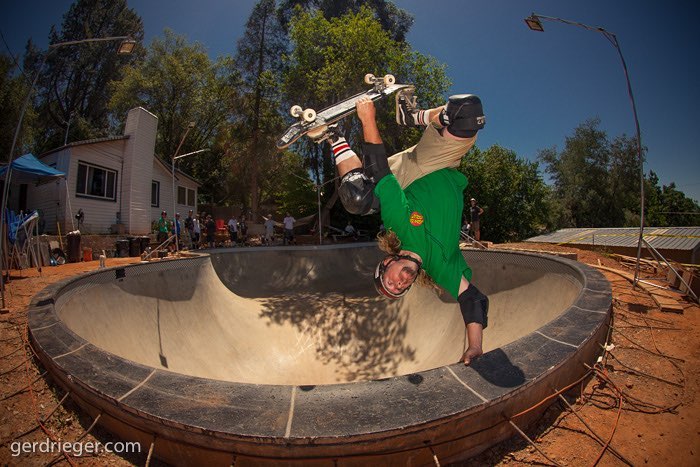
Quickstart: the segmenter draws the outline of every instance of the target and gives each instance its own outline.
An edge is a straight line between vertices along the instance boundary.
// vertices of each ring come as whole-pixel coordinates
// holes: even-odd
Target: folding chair
[[[39,219],[38,211],[33,211],[25,216],[20,216],[15,223],[16,227],[14,229],[10,228],[10,240],[12,243],[12,251],[10,265],[14,265],[18,270],[40,265],[35,251],[33,245],[34,230]],[[14,243],[12,240],[13,235],[14,237]]]
[[[4,214],[5,215],[6,241],[7,248],[2,249],[4,253],[3,258],[3,265],[5,269],[12,269],[14,256],[14,247],[16,240],[17,229],[22,221],[13,210],[7,209]]]

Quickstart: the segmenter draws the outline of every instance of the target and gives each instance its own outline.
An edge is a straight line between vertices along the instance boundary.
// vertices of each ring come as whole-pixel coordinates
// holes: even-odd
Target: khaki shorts
[[[402,188],[406,188],[414,181],[434,171],[445,168],[455,168],[459,166],[461,159],[476,141],[476,136],[463,140],[457,140],[443,137],[431,123],[425,130],[418,144],[388,158],[390,169],[397,179]]]

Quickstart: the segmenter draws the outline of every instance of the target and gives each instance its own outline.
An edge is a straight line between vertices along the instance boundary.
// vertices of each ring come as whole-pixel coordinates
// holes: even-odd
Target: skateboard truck
[[[382,77],[377,77],[373,74],[369,73],[365,75],[364,80],[365,83],[374,85],[375,89],[379,92],[388,86],[395,84],[396,81],[394,76],[390,74],[385,75]]]
[[[310,123],[316,121],[316,111],[313,109],[302,109],[302,107],[298,105],[291,106],[290,112],[291,116],[297,118],[301,117],[304,121]]]

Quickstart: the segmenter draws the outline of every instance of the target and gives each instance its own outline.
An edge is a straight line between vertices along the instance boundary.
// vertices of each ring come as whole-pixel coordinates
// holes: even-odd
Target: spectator
[[[227,224],[228,231],[230,236],[230,239],[233,245],[234,247],[238,241],[238,223],[235,217],[235,216],[232,215]]]
[[[193,250],[195,248],[199,248],[199,245],[201,233],[201,227],[199,219],[197,217],[193,217],[192,220],[193,225],[191,241]]]
[[[176,213],[175,218],[175,220],[172,226],[172,233],[177,236],[178,241],[178,245],[180,244],[181,232],[181,228],[180,213]]]
[[[184,224],[185,230],[188,236],[188,244],[190,249],[194,248],[193,247],[194,225],[193,210],[188,210],[188,217],[185,219]]]
[[[284,245],[291,244],[296,244],[293,231],[294,224],[297,220],[289,214],[287,211],[286,216],[283,220],[284,228],[284,236],[283,243]]]
[[[470,210],[471,230],[473,231],[475,240],[480,241],[480,218],[483,213],[483,209],[477,205],[477,201],[473,198],[470,198],[470,205],[471,203]]]
[[[163,243],[168,239],[170,230],[170,222],[167,218],[167,213],[164,209],[161,213],[161,216],[158,220],[156,224],[157,228],[157,240],[159,245]]]
[[[357,240],[358,236],[357,230],[355,228],[352,224],[350,220],[349,220],[344,230],[344,234],[347,236],[351,236],[355,240]]]
[[[209,248],[215,248],[215,242],[216,224],[214,220],[211,215],[207,215],[205,227],[206,227],[206,238]]]
[[[241,217],[239,223],[240,240],[242,244],[246,244],[247,242],[247,233],[248,229],[245,215],[241,215]]]
[[[275,222],[273,218],[271,212],[265,220],[264,224],[265,230],[265,234],[263,238],[265,244],[270,245],[272,244],[274,237],[274,230]]]

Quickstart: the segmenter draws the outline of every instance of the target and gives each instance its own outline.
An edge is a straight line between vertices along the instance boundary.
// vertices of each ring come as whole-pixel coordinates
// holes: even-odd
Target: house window
[[[79,161],[77,175],[76,194],[83,197],[88,197],[116,201],[116,195],[117,172],[112,170]]]
[[[180,186],[178,186],[177,193],[177,203],[181,205],[194,206],[195,204],[195,190]]]
[[[195,206],[195,190],[192,189],[188,189],[187,192],[187,205],[193,207]]]
[[[151,206],[154,207],[159,207],[160,182],[156,181],[152,181],[151,192]]]

